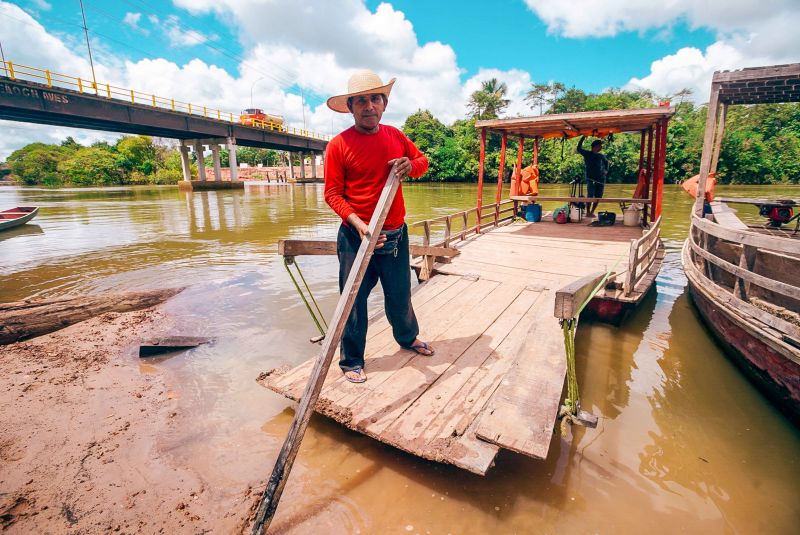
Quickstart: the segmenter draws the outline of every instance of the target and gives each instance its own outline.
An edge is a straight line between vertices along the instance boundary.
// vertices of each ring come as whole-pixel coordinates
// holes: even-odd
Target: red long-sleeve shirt
[[[325,199],[328,204],[344,221],[351,213],[356,213],[364,222],[368,223],[376,206],[390,169],[389,161],[404,156],[410,158],[412,169],[409,176],[416,178],[421,176],[428,170],[428,160],[408,138],[397,128],[380,124],[377,134],[364,134],[351,127],[333,138],[326,148],[324,169],[325,183]],[[405,209],[401,186],[397,192],[384,224],[383,228],[389,230],[401,227],[404,223]]]

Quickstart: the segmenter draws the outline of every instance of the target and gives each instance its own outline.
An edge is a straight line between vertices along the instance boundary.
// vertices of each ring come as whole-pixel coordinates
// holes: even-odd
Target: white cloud
[[[127,12],[123,18],[123,23],[136,31],[141,33],[145,35],[149,35],[150,31],[140,26],[139,23],[142,17],[142,14],[138,12],[135,13],[131,12]]]
[[[117,57],[103,57],[95,63],[98,81],[141,91],[236,113],[250,105],[251,87],[255,106],[283,116],[289,126],[302,127],[304,119],[308,129],[324,133],[335,133],[352,124],[352,117],[330,111],[325,104],[326,97],[345,91],[348,77],[357,69],[372,68],[385,80],[398,77],[383,121],[400,126],[407,116],[421,108],[430,110],[445,123],[465,117],[467,99],[482,80],[495,77],[507,83],[513,104],[508,115],[531,113],[521,100],[531,80],[526,72],[485,69],[463,83],[455,52],[449,45],[438,42],[419,43],[412,24],[402,12],[385,3],[370,12],[361,1],[290,3],[279,5],[252,0],[235,1],[178,0],[177,4],[197,12],[213,12],[235,25],[245,47],[238,73],[230,73],[219,67],[197,58],[180,65],[165,58],[125,61]],[[26,42],[10,41],[7,55],[16,61],[90,78],[90,70],[79,49],[74,53],[60,39],[49,33],[35,20],[16,6],[0,1],[0,12],[7,12],[26,23]],[[145,20],[164,31],[175,30],[171,37],[175,45],[192,45],[214,37],[193,33],[176,18],[128,13],[123,20],[127,25],[140,27]],[[52,141],[54,135],[65,136],[64,130],[18,125],[14,135],[0,146],[0,159],[12,150],[36,139]],[[12,34],[14,22],[0,15],[0,34]],[[305,108],[297,87],[304,88]]]
[[[205,43],[208,39],[208,37],[194,30],[188,30],[181,27],[179,18],[174,15],[169,15],[164,21],[162,25],[165,34],[169,40],[171,46],[193,46]]]
[[[49,11],[52,9],[52,5],[46,1],[44,0],[32,0],[32,3],[37,7],[45,11]]]
[[[526,0],[527,6],[546,23],[550,32],[573,38],[610,37],[622,32],[656,30],[660,33],[668,32],[676,23],[685,22],[691,29],[706,28],[716,32],[717,41],[703,50],[687,47],[653,62],[647,75],[630,79],[629,87],[644,87],[663,95],[672,94],[686,87],[692,89],[696,100],[705,102],[709,93],[711,76],[716,70],[795,62],[800,59],[800,4],[795,0],[729,0],[723,3],[706,0],[673,0],[657,3],[645,0],[576,0],[572,2],[563,2],[556,0]]]
[[[123,19],[123,23],[132,27],[136,28],[143,14],[139,13],[127,12]]]

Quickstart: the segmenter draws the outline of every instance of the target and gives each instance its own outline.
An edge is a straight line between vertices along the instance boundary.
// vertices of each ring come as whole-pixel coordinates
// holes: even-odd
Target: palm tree
[[[471,94],[468,106],[470,116],[477,119],[493,119],[498,117],[505,109],[509,105],[510,100],[504,98],[507,93],[507,86],[504,82],[500,82],[495,78],[481,82],[481,88]]]

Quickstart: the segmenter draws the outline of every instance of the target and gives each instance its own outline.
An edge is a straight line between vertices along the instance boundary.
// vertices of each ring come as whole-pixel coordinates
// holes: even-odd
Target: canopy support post
[[[656,205],[653,211],[653,215],[657,219],[661,216],[662,212],[663,193],[664,185],[666,162],[666,149],[667,141],[668,119],[661,119],[659,122],[659,128],[661,129],[660,148],[659,152],[660,154]]]
[[[507,146],[507,133],[503,132],[501,139],[501,150],[498,174],[498,178],[495,209],[495,226],[497,226],[499,219],[499,206],[502,195],[502,185],[505,171],[505,167]]]
[[[651,183],[652,187],[652,191],[650,192],[651,198],[652,215],[651,216],[653,220],[657,219],[657,212],[658,212],[656,204],[657,200],[657,194],[658,186],[660,161],[662,157],[660,150],[661,144],[661,129],[659,124],[655,124],[654,143],[654,148],[652,168],[653,171]]]
[[[645,198],[649,197],[653,174],[653,128],[652,126],[648,128],[647,135],[647,148],[645,168],[646,172],[646,179]],[[645,222],[647,213],[649,211],[651,222],[655,222],[655,218],[653,215],[654,211],[647,204],[644,209],[646,210],[645,215]]]
[[[699,217],[703,218],[703,209],[708,175],[710,171],[711,165],[714,138],[719,110],[719,95],[720,85],[712,83],[711,95],[708,106],[707,117],[704,135],[698,186],[695,202],[693,209],[695,214]]]
[[[723,138],[728,104],[722,103],[720,107],[720,112],[715,139],[714,149],[712,155],[712,159],[709,171],[710,174],[715,174],[717,170],[721,150],[721,146]]]
[[[518,150],[514,176],[513,176],[510,189],[512,197],[520,194],[521,190],[521,172],[524,153],[524,137],[519,135],[518,144]],[[514,218],[516,218],[518,211],[518,207],[519,201],[514,200]]]
[[[480,234],[481,228],[481,217],[482,197],[482,193],[484,174],[484,166],[487,131],[485,127],[481,129],[481,130],[479,165],[477,200],[477,206],[476,210],[477,214],[476,229],[476,233]]]

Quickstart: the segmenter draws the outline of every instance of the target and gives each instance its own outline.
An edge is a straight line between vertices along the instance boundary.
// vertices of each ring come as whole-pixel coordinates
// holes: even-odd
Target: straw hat
[[[347,103],[348,98],[359,95],[380,93],[385,95],[387,99],[397,78],[392,78],[388,84],[384,84],[378,75],[368,69],[354,73],[350,78],[348,82],[348,93],[331,97],[327,101],[328,107],[334,111],[342,113],[350,113]]]

